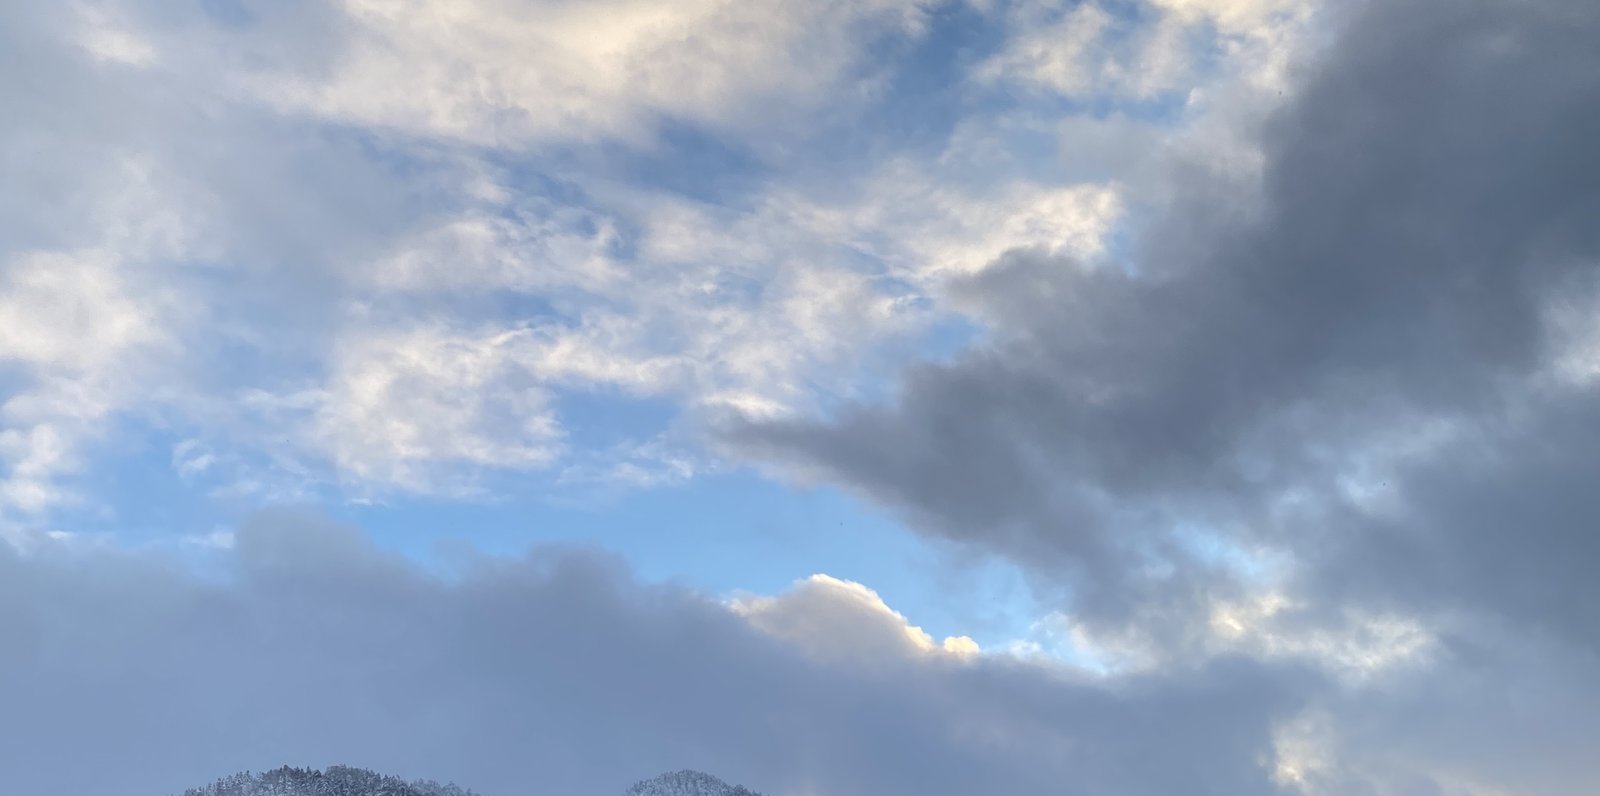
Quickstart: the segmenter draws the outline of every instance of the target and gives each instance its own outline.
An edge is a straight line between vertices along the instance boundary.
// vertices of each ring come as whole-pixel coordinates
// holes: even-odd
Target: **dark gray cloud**
[[[870,610],[776,611],[771,620],[808,616],[805,627],[759,629],[723,605],[679,588],[639,584],[618,561],[582,550],[541,550],[519,560],[480,560],[443,579],[376,550],[359,532],[306,517],[273,514],[242,530],[223,579],[198,577],[167,558],[103,549],[41,547],[25,557],[0,546],[0,763],[8,792],[33,796],[122,796],[171,792],[237,769],[347,762],[411,777],[452,778],[492,796],[615,794],[637,779],[668,769],[695,766],[773,794],[864,796],[994,793],[1268,794],[1272,721],[1296,709],[1306,673],[1227,660],[1161,677],[1123,679],[1111,686],[1009,658],[968,659],[893,648],[898,629]],[[860,655],[805,653],[808,644],[859,643],[876,626],[890,638]],[[804,589],[778,599],[827,599]]]
[[[1361,3],[1317,61],[1300,68],[1295,96],[1263,129],[1260,191],[1238,192],[1231,181],[1197,181],[1153,228],[1130,269],[1091,268],[1016,251],[957,289],[965,302],[993,321],[995,340],[953,362],[910,370],[893,405],[856,408],[826,420],[742,425],[730,432],[745,449],[807,476],[849,485],[931,533],[998,549],[1073,587],[1079,611],[1122,615],[1149,600],[1170,602],[1178,614],[1232,588],[1214,558],[1194,552],[1196,529],[1240,545],[1287,552],[1307,571],[1310,592],[1346,598],[1446,609],[1459,604],[1530,617],[1566,613],[1574,630],[1596,640],[1594,622],[1558,605],[1562,592],[1586,587],[1596,513],[1581,474],[1591,471],[1593,391],[1551,377],[1553,360],[1567,341],[1550,322],[1552,308],[1593,295],[1600,234],[1600,6],[1581,0]],[[1361,488],[1382,498],[1383,512],[1351,496],[1350,481],[1363,472],[1381,473]],[[1427,449],[1429,432],[1452,441]]]
[[[1600,776],[1600,763],[1582,747],[1600,731],[1600,698],[1589,685],[1600,675],[1596,660],[1567,644],[1522,630],[1503,628],[1450,639],[1435,665],[1396,674],[1360,690],[1327,696],[1281,731],[1287,739],[1298,735],[1325,766],[1307,766],[1306,792],[1319,795],[1370,794],[1381,796],[1476,796],[1499,793],[1574,796],[1592,792]]]
[[[1600,407],[1591,388],[1530,398],[1497,416],[1472,419],[1466,432],[1435,455],[1404,468],[1395,481],[1404,498],[1386,512],[1341,512],[1330,517],[1338,535],[1320,543],[1307,584],[1331,600],[1360,601],[1418,608],[1443,614],[1486,615],[1574,642],[1591,655],[1600,650],[1600,617],[1593,608],[1600,596],[1594,565],[1600,560],[1600,499],[1591,482],[1600,465]]]

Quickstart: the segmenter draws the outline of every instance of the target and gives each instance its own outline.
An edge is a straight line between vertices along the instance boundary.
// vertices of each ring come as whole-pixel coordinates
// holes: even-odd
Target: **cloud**
[[[1138,4],[997,3],[1001,39],[948,58],[951,115],[928,141],[873,127],[866,166],[833,140],[923,61],[880,63],[927,39],[940,19],[921,3],[689,4],[419,3],[172,4],[133,1],[0,7],[0,44],[24,66],[0,72],[8,189],[0,192],[0,533],[30,551],[0,550],[0,766],[24,793],[87,795],[174,790],[237,768],[351,762],[508,792],[608,793],[657,770],[697,765],[774,793],[1154,793],[1580,794],[1594,790],[1596,602],[1594,339],[1600,12],[1581,0],[1411,0],[1322,8],[1265,0],[1167,0]],[[192,488],[248,497],[484,492],[494,471],[558,483],[672,484],[718,464],[660,438],[577,451],[559,408],[590,391],[665,401],[687,414],[745,413],[731,449],[798,478],[845,484],[927,533],[1010,555],[1061,608],[1008,654],[930,637],[863,585],[817,576],[780,595],[717,599],[635,581],[619,563],[579,550],[475,562],[445,579],[379,553],[357,533],[302,518],[269,517],[235,534],[208,527],[178,545],[228,568],[202,577],[91,535],[46,530],[103,443],[136,418],[173,434],[172,465]],[[950,362],[911,367],[892,403],[856,405],[932,326],[955,313],[984,325],[978,344]],[[651,183],[663,162],[693,173],[676,186]]]
[[[328,68],[314,73],[258,74],[251,81],[276,103],[352,123],[493,145],[599,136],[648,141],[657,118],[677,118],[716,128],[776,130],[772,122],[818,109],[863,80],[862,50],[874,40],[916,35],[922,4],[908,0],[791,4],[771,2],[735,3],[707,0],[663,6],[624,0],[580,7],[561,2],[497,0],[403,4],[379,0],[350,0],[341,6],[348,35]]]
[[[1056,643],[1111,670],[1169,666],[1228,650],[1260,660],[1297,659],[1348,682],[1379,661],[1396,683],[1315,708],[1280,727],[1280,783],[1301,793],[1580,793],[1593,786],[1593,769],[1552,734],[1589,732],[1584,681],[1600,639],[1594,612],[1594,492],[1597,404],[1584,364],[1593,334],[1580,318],[1596,296],[1600,171],[1592,141],[1600,136],[1600,8],[1566,0],[1512,3],[1415,1],[1346,7],[1323,18],[1341,25],[1313,60],[1296,65],[1289,100],[1259,129],[1259,170],[1192,170],[1161,218],[1144,219],[1126,268],[1092,268],[1073,258],[1013,250],[952,289],[993,335],[952,362],[909,367],[893,401],[842,408],[826,417],[730,423],[729,440],[795,480],[838,484],[897,512],[922,533],[1009,555],[1064,606]],[[1515,743],[1460,729],[1460,723],[1547,728]]]
[[[156,49],[147,41],[118,24],[105,6],[82,5],[78,7],[82,18],[80,45],[100,60],[135,67],[150,66],[158,57]]]
[[[790,592],[776,597],[751,597],[734,600],[733,609],[763,631],[791,641],[822,658],[841,657],[853,660],[860,665],[871,665],[876,661],[894,661],[907,656],[941,653],[958,657],[975,655],[980,651],[977,644],[967,636],[948,637],[940,643],[885,604],[877,593],[862,584],[818,574],[796,584]]]
[[[145,283],[150,262],[168,252],[182,234],[180,226],[160,213],[133,213],[129,207],[148,196],[147,174],[136,163],[122,163],[123,189],[95,210],[108,226],[82,248],[59,250],[24,250],[0,257],[0,364],[8,368],[16,384],[0,404],[0,464],[0,526],[19,516],[34,516],[76,498],[60,481],[83,470],[83,448],[102,435],[115,414],[152,388],[144,374],[170,360],[175,347],[174,332],[190,315],[164,286]]]
[[[7,505],[0,509],[0,526],[37,525],[53,510],[86,502],[76,479],[92,472],[93,453],[123,430],[133,416],[160,426],[170,411],[175,426],[215,416],[234,399],[218,386],[238,371],[242,344],[253,343],[255,378],[275,378],[282,348],[316,330],[313,320],[326,305],[316,290],[302,290],[321,267],[354,249],[373,232],[362,212],[385,204],[375,195],[401,193],[391,183],[361,202],[345,202],[377,183],[368,165],[341,158],[339,142],[320,149],[275,133],[259,111],[225,99],[202,103],[218,70],[180,71],[194,53],[152,33],[136,4],[63,5],[4,9],[5,46],[25,64],[0,79],[0,93],[14,110],[0,126],[0,148],[13,155],[14,179],[0,196],[0,281],[0,350],[8,391],[4,422]],[[139,70],[101,61],[75,44],[85,25],[112,25],[129,36],[148,41],[162,56]],[[273,306],[274,322],[254,325],[264,304]],[[322,212],[335,203],[348,209],[338,214]],[[327,179],[298,183],[308,173]]]
[[[580,468],[638,483],[667,483],[570,447],[562,402],[597,393],[671,403],[687,425],[729,409],[776,417],[880,392],[883,372],[918,355],[934,329],[971,309],[949,286],[1012,248],[1103,258],[1142,188],[1120,182],[1165,140],[1160,125],[1111,120],[1100,133],[1122,160],[1087,150],[1050,101],[992,113],[998,91],[966,79],[982,52],[941,51],[955,24],[1004,24],[960,9],[899,0],[865,3],[685,3],[663,10],[625,1],[579,8],[560,2],[192,4],[126,1],[5,10],[7,42],[24,64],[0,85],[17,112],[0,123],[6,150],[28,153],[0,201],[0,264],[19,270],[29,258],[101,257],[114,285],[142,307],[170,345],[162,358],[116,356],[91,335],[71,354],[115,363],[122,379],[95,423],[62,435],[64,452],[79,458],[139,418],[206,444],[221,463],[193,483],[214,493],[349,496],[474,493],[499,477],[539,480]],[[494,367],[474,373],[485,397],[424,418],[414,411],[430,392],[354,389],[395,366],[399,349],[461,350],[498,339]],[[1011,146],[1023,135],[1064,138],[1051,148],[1094,169],[1046,169]],[[27,488],[59,505],[83,471],[63,465]],[[904,105],[935,137],[913,141],[885,126],[884,107]],[[952,104],[950,120],[914,96],[932,58],[941,87],[923,100]],[[80,372],[60,384],[82,394],[93,377]]]
[[[1429,655],[1440,665],[1384,667],[1354,679],[1313,668],[1245,646],[1231,654],[1171,661],[1148,671],[1096,673],[1049,659],[975,650],[956,639],[938,644],[863,585],[818,575],[772,597],[745,596],[728,603],[680,587],[640,583],[618,559],[586,549],[541,547],[519,558],[461,558],[441,573],[382,551],[362,533],[314,516],[274,513],[194,541],[209,556],[206,570],[187,569],[175,555],[60,539],[36,538],[26,553],[0,545],[0,700],[0,759],[12,788],[39,796],[173,792],[229,771],[278,765],[350,763],[467,783],[487,793],[610,794],[655,771],[691,766],[717,771],[774,795],[1013,792],[1164,794],[1197,790],[1235,794],[1580,794],[1599,772],[1583,740],[1596,731],[1593,659],[1520,634],[1449,638]],[[1235,610],[1236,622],[1267,643],[1270,608]]]
[[[1414,533],[1365,510],[1386,495],[1403,506],[1406,526],[1465,541],[1493,538],[1439,519],[1454,513],[1408,473],[1477,486],[1540,464],[1518,456],[1512,440],[1573,440],[1539,421],[1579,415],[1589,399],[1582,389],[1555,395],[1545,374],[1561,342],[1548,336],[1547,307],[1589,287],[1600,244],[1586,218],[1600,196],[1588,142],[1597,125],[1595,53],[1581,42],[1600,20],[1585,4],[1551,2],[1508,5],[1415,2],[1368,8],[1307,74],[1292,103],[1265,127],[1260,192],[1240,194],[1201,180],[1144,241],[1130,269],[1085,269],[1068,260],[1021,251],[1003,257],[956,289],[994,328],[994,341],[951,363],[909,369],[896,403],[844,411],[834,420],[752,424],[735,432],[752,451],[762,451],[804,477],[840,482],[908,515],[924,531],[992,547],[1073,582],[1081,608],[1114,610],[1148,587],[1170,595],[1227,582],[1186,540],[1198,528],[1242,549],[1283,553],[1312,570],[1332,560],[1325,553],[1354,543],[1358,560]],[[1551,532],[1521,554],[1559,570],[1580,539]],[[1480,471],[1463,454],[1493,440]],[[1386,583],[1414,583],[1415,577],[1386,570]],[[1542,529],[1582,514],[1538,519]]]
[[[560,454],[561,435],[538,383],[519,371],[516,348],[526,344],[527,332],[516,330],[468,334],[425,328],[367,335],[350,343],[336,355],[335,372],[326,395],[321,397],[309,445],[329,451],[339,472],[361,483],[398,486],[421,492],[450,488],[449,477],[429,470],[442,467],[532,469],[547,465]]]
[[[780,796],[820,792],[832,794],[1031,792],[1162,794],[1195,787],[1236,794],[1275,793],[1261,756],[1270,752],[1272,720],[1296,706],[1286,689],[1300,675],[1233,662],[1160,677],[1130,677],[1111,686],[1078,678],[1068,670],[935,646],[864,587],[820,576],[738,610],[691,591],[638,583],[617,560],[580,550],[538,550],[521,559],[480,559],[443,578],[379,551],[358,532],[313,518],[281,514],[259,517],[216,551],[226,577],[199,577],[162,556],[43,544],[26,556],[0,549],[0,689],[0,760],[12,789],[39,796],[170,792],[235,769],[344,761],[415,776],[456,779],[488,793],[608,794],[656,771],[696,765]]]
[[[1149,0],[1128,4],[1093,2],[1070,3],[1025,0],[1008,5],[1005,11],[1014,32],[1002,49],[981,64],[975,76],[983,82],[1008,84],[1076,99],[1186,100],[1185,94],[1203,89],[1216,68],[1258,73],[1252,79],[1273,81],[1316,4],[1302,0]]]
[[[1074,251],[1092,247],[1105,224],[1106,193],[1093,186],[1017,185],[981,192],[937,190],[912,162],[880,175],[816,178],[806,156],[795,178],[759,182],[727,203],[706,201],[613,173],[612,160],[674,160],[678,154],[656,131],[683,128],[720,147],[751,139],[745,125],[808,129],[783,114],[837,104],[836,85],[868,78],[872,42],[921,36],[923,8],[904,2],[773,8],[711,2],[662,10],[616,3],[604,37],[578,35],[598,11],[548,3],[445,4],[405,13],[380,3],[173,7],[133,0],[58,8],[7,8],[7,40],[24,63],[0,87],[18,112],[0,124],[6,151],[29,152],[0,201],[0,261],[14,290],[4,312],[6,358],[28,362],[20,377],[63,414],[84,415],[72,396],[97,398],[94,423],[33,429],[34,419],[8,423],[7,458],[27,464],[12,493],[33,508],[64,504],[92,449],[138,417],[204,443],[222,465],[207,471],[215,494],[470,494],[490,475],[613,471],[644,484],[624,462],[569,461],[559,400],[596,391],[671,402],[690,415],[712,407],[780,414],[859,389],[890,347],[901,357],[932,321],[930,272],[973,267],[1012,243],[1068,236]],[[545,115],[551,106],[588,108],[565,122]],[[444,383],[461,375],[473,384],[471,395]],[[34,317],[68,303],[83,311]],[[451,75],[480,75],[476,88]]]

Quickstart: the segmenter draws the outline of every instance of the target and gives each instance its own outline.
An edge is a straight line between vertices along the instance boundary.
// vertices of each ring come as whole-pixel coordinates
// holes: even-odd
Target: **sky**
[[[1568,0],[71,0],[0,6],[0,781],[16,796],[165,796],[239,770],[346,764],[465,785],[490,796],[608,796],[661,771],[697,767],[771,796],[966,796],[975,793],[1278,796],[1575,796],[1600,790],[1600,577],[1600,186],[1600,4]]]

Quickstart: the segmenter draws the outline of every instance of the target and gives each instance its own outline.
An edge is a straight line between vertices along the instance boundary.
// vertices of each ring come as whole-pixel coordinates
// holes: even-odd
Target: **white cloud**
[[[80,18],[79,44],[100,61],[136,67],[148,67],[157,61],[158,53],[153,43],[128,27],[125,22],[118,20],[109,5],[104,3],[79,3],[77,8]]]
[[[236,542],[235,534],[231,529],[219,528],[206,533],[184,537],[181,542],[184,546],[206,550],[219,550],[224,551],[233,549]]]
[[[758,123],[763,111],[793,112],[834,100],[829,91],[848,81],[865,44],[880,36],[913,35],[919,27],[921,4],[915,0],[801,3],[694,0],[667,5],[629,0],[576,4],[546,0],[434,0],[416,4],[385,0],[347,0],[344,4],[353,32],[330,75],[264,76],[260,83],[276,101],[349,122],[489,144],[598,135],[645,141],[654,117],[681,118],[708,125],[735,127]]]
[[[1260,661],[1281,661],[1312,666],[1351,688],[1375,687],[1430,665],[1439,649],[1439,634],[1420,620],[1400,615],[1347,610],[1331,617],[1318,615],[1307,606],[1270,587],[1235,598],[1211,598],[1192,621],[1142,613],[1122,623],[1087,622],[1069,613],[1053,613],[1035,623],[1030,636],[1013,643],[1010,649],[1025,656],[1042,656],[1103,675],[1118,675],[1194,665],[1205,660],[1238,656]]]
[[[654,488],[681,484],[705,472],[719,469],[716,464],[690,446],[669,440],[665,436],[645,442],[615,445],[605,449],[575,453],[561,470],[556,482],[562,489],[561,500],[573,500],[577,489],[576,498],[612,495],[619,491]]]
[[[358,289],[415,293],[435,291],[471,292],[502,291],[535,294],[562,290],[617,291],[627,285],[627,274],[610,258],[608,250],[617,236],[612,219],[536,198],[507,208],[513,212],[508,215],[469,214],[447,220],[399,241],[390,255],[350,268],[350,279]]]
[[[1222,70],[1276,85],[1300,27],[1317,4],[1308,0],[1142,0],[1136,8],[1137,20],[1100,2],[1064,3],[1046,1],[1019,3],[1009,11],[1015,33],[1002,52],[984,63],[975,75],[981,80],[1009,82],[1073,98],[1109,97],[1146,100],[1169,96],[1181,99],[1210,82],[1212,66],[1205,62],[1219,51],[1223,57]]]
[[[921,628],[910,624],[905,616],[889,607],[875,591],[860,583],[817,574],[796,583],[788,592],[774,597],[738,597],[730,603],[731,608],[761,630],[791,642],[822,659],[841,659],[863,666],[918,655],[947,655],[961,660],[981,653],[978,644],[968,636],[953,636],[937,641]]]
[[[108,421],[118,412],[137,403],[155,387],[153,373],[175,353],[175,328],[187,322],[189,314],[148,266],[182,247],[183,224],[170,212],[146,165],[131,160],[112,176],[109,195],[96,196],[93,210],[98,226],[95,238],[82,248],[67,250],[26,250],[13,254],[0,270],[0,362],[17,367],[20,386],[0,404],[0,462],[7,468],[0,480],[0,525],[13,513],[36,514],[73,499],[60,481],[85,467],[83,449],[104,433]]]
[[[173,447],[171,459],[173,467],[181,477],[190,477],[201,474],[211,469],[217,463],[217,457],[202,443],[197,440],[189,439],[181,442]]]
[[[1396,615],[1368,615],[1350,612],[1331,623],[1306,622],[1295,615],[1307,608],[1274,591],[1243,600],[1218,602],[1211,607],[1208,623],[1209,642],[1217,653],[1243,653],[1258,659],[1290,658],[1303,660],[1326,669],[1356,684],[1381,675],[1396,667],[1415,667],[1425,664],[1438,643],[1436,635],[1418,620]]]
[[[869,255],[885,263],[890,273],[913,283],[929,297],[938,298],[942,284],[951,277],[981,270],[1009,250],[1027,248],[1080,258],[1092,258],[1102,253],[1122,210],[1117,186],[1087,181],[1064,185],[1019,178],[995,178],[986,183],[950,178],[944,162],[969,159],[977,154],[952,146],[934,164],[904,159],[891,161],[863,180],[857,193],[845,201],[822,202],[798,195],[775,196],[764,214],[770,223],[787,223],[821,239]]]
[[[911,339],[942,311],[942,287],[950,277],[980,269],[1009,248],[1038,247],[1091,259],[1101,251],[1120,210],[1115,189],[1093,184],[1058,186],[1020,182],[965,188],[939,185],[934,174],[902,161],[860,181],[843,199],[825,200],[777,188],[742,212],[644,191],[614,191],[598,209],[582,209],[490,190],[488,205],[404,237],[377,257],[347,267],[350,301],[318,394],[318,420],[301,435],[305,450],[330,462],[346,484],[426,492],[459,492],[460,484],[446,485],[452,466],[540,469],[566,454],[549,398],[557,391],[620,389],[631,395],[672,399],[688,411],[732,409],[748,415],[774,415],[809,409],[833,395],[851,394],[878,348]],[[525,315],[474,321],[474,309],[509,299],[531,307]],[[661,483],[659,475],[646,475],[620,461],[600,469],[636,483]],[[439,388],[457,378],[471,385],[428,399],[433,387],[399,386],[407,377]],[[618,254],[623,226],[636,228],[630,256]]]
[[[1104,92],[1115,88],[1106,81],[1112,67],[1102,42],[1116,21],[1112,15],[1094,3],[1084,3],[1073,7],[1058,19],[1042,26],[1030,24],[1033,29],[1012,41],[1003,54],[987,62],[979,72],[979,77],[986,80],[1014,79],[1070,96]],[[1032,24],[1042,15],[1035,9],[1028,9],[1030,13],[1018,14]]]
[[[346,340],[334,358],[334,367],[310,432],[312,445],[329,453],[341,476],[362,482],[426,492],[471,490],[470,481],[460,482],[436,471],[444,466],[522,470],[547,466],[558,456],[563,441],[544,388],[529,376],[519,357],[530,336],[526,330],[459,332],[444,329],[416,328],[389,333],[370,333]]]
[[[1284,787],[1303,793],[1313,793],[1316,782],[1327,776],[1335,766],[1334,758],[1337,740],[1325,714],[1305,713],[1281,724],[1274,730],[1272,771],[1274,780]]]
[[[1315,3],[1304,0],[1148,0],[1150,5],[1189,19],[1204,20],[1217,26],[1223,33],[1256,36],[1271,36],[1276,25],[1309,12]]]
[[[1550,361],[1546,366],[1550,376],[1555,382],[1581,387],[1600,382],[1600,312],[1600,292],[1586,286],[1573,289],[1554,299],[1543,311],[1546,333],[1551,339]]]
[[[228,493],[305,495],[309,486],[340,482],[358,497],[394,490],[458,494],[479,487],[481,470],[546,471],[589,480],[607,473],[632,484],[673,483],[697,470],[625,455],[608,462],[567,449],[556,397],[595,389],[669,400],[686,410],[781,416],[880,388],[889,361],[910,358],[919,333],[952,312],[943,286],[1020,246],[1089,260],[1101,256],[1125,209],[1119,182],[1054,179],[1019,161],[991,174],[973,147],[996,145],[975,133],[931,154],[894,151],[866,171],[807,161],[798,142],[822,114],[847,114],[878,95],[881,45],[916,39],[929,22],[920,0],[809,3],[698,1],[668,7],[626,0],[589,4],[503,0],[407,3],[349,0],[316,20],[306,8],[261,8],[253,25],[224,29],[197,11],[160,13],[140,4],[88,3],[56,20],[102,58],[157,67],[146,71],[90,67],[68,87],[118,119],[75,118],[46,172],[87,196],[40,213],[66,245],[26,256],[86,261],[73,266],[19,266],[0,316],[0,342],[16,359],[78,369],[53,381],[54,403],[100,420],[47,432],[8,428],[13,460],[33,455],[14,495],[36,507],[52,502],[80,447],[112,429],[107,420],[134,406],[170,419],[212,455],[205,479],[192,459],[188,477]],[[668,157],[651,138],[662,119],[749,144],[768,174],[725,204],[696,201],[623,180],[578,158],[541,159],[574,141],[616,136],[633,152]],[[546,197],[523,167],[552,168],[565,189]],[[1239,12],[1219,8],[1163,14],[1232,21]],[[379,134],[359,146],[340,136],[399,130],[428,141]],[[228,97],[200,109],[187,98]],[[26,114],[9,125],[31,136]],[[166,345],[164,359],[134,355]],[[188,336],[203,316],[208,334]],[[961,125],[987,129],[986,116]]]
[[[75,252],[37,252],[21,255],[0,277],[0,358],[59,373],[81,373],[106,367],[133,348],[161,342],[164,334],[155,315],[158,309],[135,295],[119,262],[123,253],[103,250]]]

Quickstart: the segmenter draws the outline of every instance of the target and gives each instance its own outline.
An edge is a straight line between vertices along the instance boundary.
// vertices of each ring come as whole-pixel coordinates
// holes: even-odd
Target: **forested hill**
[[[478,796],[472,792],[453,785],[441,785],[430,781],[409,782],[362,769],[340,766],[320,770],[285,767],[258,774],[246,772],[228,777],[206,786],[185,791],[184,796]]]
[[[686,770],[661,775],[653,779],[638,783],[629,789],[624,796],[761,796],[743,787],[731,786],[715,777],[697,771]]]
[[[411,782],[362,769],[336,766],[323,770],[285,767],[258,774],[246,772],[228,777],[206,786],[185,791],[181,796],[479,796],[455,785],[442,785],[428,781]],[[623,796],[761,796],[743,787],[732,786],[715,777],[697,771],[685,770],[666,774],[635,784]]]

